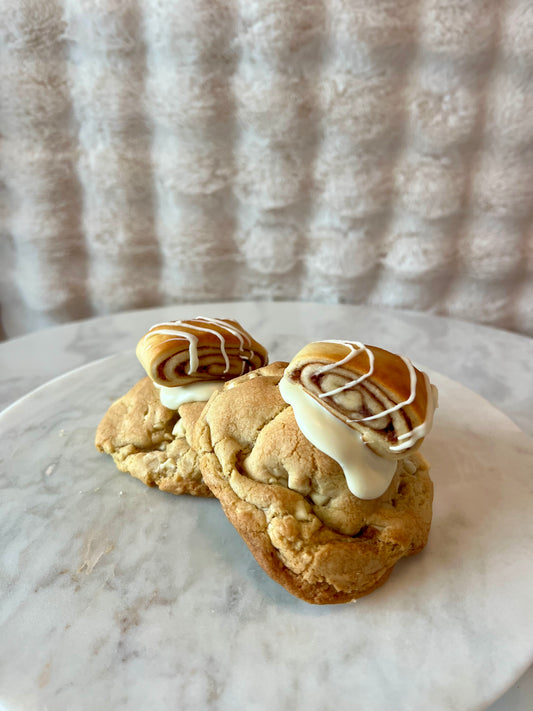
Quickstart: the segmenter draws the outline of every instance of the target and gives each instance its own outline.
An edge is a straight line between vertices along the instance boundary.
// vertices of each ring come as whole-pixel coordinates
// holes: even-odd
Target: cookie
[[[422,550],[426,544],[431,522],[433,489],[425,459],[416,451],[394,462],[392,478],[385,491],[378,497],[366,499],[355,496],[348,487],[344,471],[338,462],[313,445],[298,426],[293,409],[283,398],[278,387],[288,363],[277,362],[233,380],[211,398],[194,428],[192,443],[198,452],[203,479],[220,502],[227,517],[242,537],[257,561],[270,576],[294,595],[310,603],[320,604],[343,603],[367,595],[384,583],[399,560]]]
[[[208,487],[203,483],[195,452],[191,446],[190,433],[207,400],[229,380],[268,363],[268,352],[235,320],[198,317],[193,319],[155,324],[140,340],[136,349],[136,354],[148,377],[140,381],[130,391],[111,406],[98,427],[95,444],[100,451],[110,454],[121,471],[127,472],[147,484],[175,494],[187,493],[199,496],[211,496]]]
[[[149,486],[156,486],[163,491],[175,494],[191,494],[196,496],[211,497],[211,491],[203,481],[196,452],[190,445],[190,438],[193,427],[204,407],[206,402],[183,403],[178,410],[170,409],[161,404],[158,390],[149,377],[144,377],[123,396],[112,404],[97,428],[95,443],[98,450],[111,455],[118,469],[139,479]]]

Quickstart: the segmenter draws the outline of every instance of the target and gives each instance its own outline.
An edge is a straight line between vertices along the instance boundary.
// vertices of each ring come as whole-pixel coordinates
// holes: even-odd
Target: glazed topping
[[[364,446],[361,435],[332,414],[296,383],[286,378],[281,379],[279,386],[283,399],[293,407],[295,418],[300,429],[306,438],[319,449],[337,461],[343,469],[348,487],[353,494],[361,499],[372,499],[381,496],[388,488],[396,470],[397,462],[380,457],[373,453],[368,447]]]
[[[198,382],[178,387],[167,387],[156,384],[155,385],[159,392],[161,404],[169,409],[176,410],[184,403],[193,402],[206,402],[213,393],[223,388],[224,381],[208,381],[206,382]]]
[[[137,356],[149,376],[156,384],[168,387],[174,387],[200,381],[228,380],[260,367],[268,362],[266,350],[257,342],[234,320],[199,317],[191,320],[166,322],[154,325],[137,345]]]
[[[378,455],[386,459],[398,459],[417,448],[432,426],[434,410],[437,404],[437,390],[430,383],[427,375],[415,368],[409,359],[359,342],[333,340],[311,343],[295,356],[285,371],[284,380],[298,385],[323,408],[361,436],[363,442]]]
[[[212,394],[222,389],[224,385],[224,381],[204,381],[171,388],[154,384],[158,390],[161,403],[169,409],[178,410],[181,405],[193,402],[207,402]],[[172,434],[177,437],[185,437],[186,435],[182,418],[180,417],[174,426]]]

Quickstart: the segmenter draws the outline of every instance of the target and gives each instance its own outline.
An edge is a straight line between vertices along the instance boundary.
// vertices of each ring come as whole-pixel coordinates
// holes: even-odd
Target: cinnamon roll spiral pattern
[[[363,440],[376,454],[388,459],[399,459],[416,450],[432,426],[433,415],[437,402],[437,390],[430,382],[428,376],[413,365],[409,359],[376,347],[365,345],[359,342],[333,340],[312,343],[303,348],[291,361],[283,376],[291,382],[298,383],[311,396],[331,413],[361,434]]]
[[[267,350],[251,337],[236,320],[224,319],[217,319],[199,317],[189,320],[167,322],[154,325],[138,343],[136,351],[137,357],[153,382],[162,386],[171,387],[211,380],[228,380],[265,365],[268,361]]]

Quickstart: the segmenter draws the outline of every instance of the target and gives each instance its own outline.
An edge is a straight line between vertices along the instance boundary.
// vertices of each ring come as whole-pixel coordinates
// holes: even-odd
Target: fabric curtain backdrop
[[[524,0],[109,0],[0,0],[1,154],[0,302],[3,328],[7,336],[82,317],[176,302],[246,299],[290,299],[373,304],[429,311],[533,334],[533,2]]]

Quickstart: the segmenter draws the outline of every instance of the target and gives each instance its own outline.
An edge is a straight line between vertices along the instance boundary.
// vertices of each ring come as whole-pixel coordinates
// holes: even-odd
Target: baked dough
[[[294,595],[310,603],[323,604],[347,602],[369,594],[385,582],[399,559],[420,552],[426,544],[431,522],[433,489],[425,460],[417,451],[398,461],[396,472],[386,492],[377,499],[361,500],[349,491],[343,471],[337,463],[310,443],[297,427],[292,408],[281,397],[278,384],[288,363],[278,362],[261,368],[229,382],[210,399],[195,427],[192,442],[199,455],[203,478],[220,502],[227,517],[243,538],[257,561],[269,575]]]
[[[137,345],[136,354],[147,374],[154,382],[162,386],[174,387],[198,382],[228,380],[267,364],[268,356],[266,349],[251,336],[237,321],[230,319],[215,319],[204,317],[198,317],[193,319],[173,321],[157,324],[151,327]]]
[[[96,449],[111,455],[119,470],[129,473],[149,486],[156,486],[163,491],[175,494],[189,494],[206,497],[213,496],[202,479],[195,450],[190,447],[190,434],[206,402],[192,402],[181,405],[177,411],[171,410],[161,404],[158,391],[148,376],[141,380],[123,396],[113,403],[98,426],[95,441]],[[181,434],[173,435],[173,430],[179,419]]]
[[[407,358],[377,347],[351,341],[321,341],[310,343],[294,356],[285,372],[285,380],[296,383],[319,404],[350,427],[359,432],[370,449],[380,456],[389,459],[400,459],[419,448],[425,436],[431,428],[435,408],[438,400],[436,387],[431,384],[427,375],[415,367]]]

